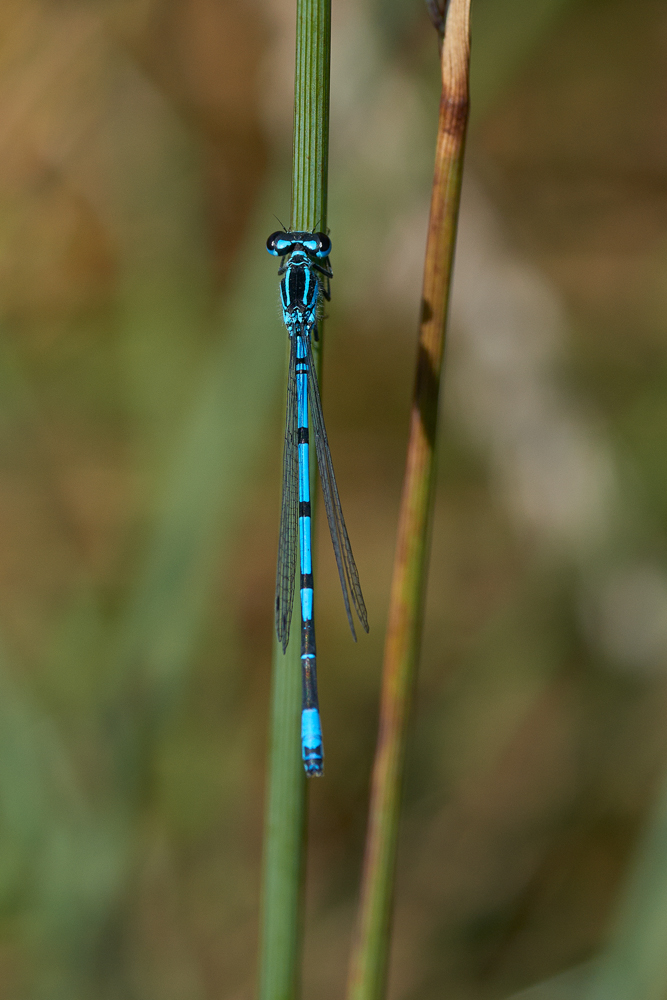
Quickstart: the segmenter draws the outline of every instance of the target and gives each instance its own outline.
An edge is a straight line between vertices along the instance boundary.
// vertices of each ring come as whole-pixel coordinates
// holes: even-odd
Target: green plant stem
[[[385,994],[391,923],[397,837],[407,729],[421,636],[434,477],[438,404],[446,322],[459,207],[464,144],[468,114],[469,35],[469,0],[451,0],[441,54],[442,92],[425,267],[415,386],[411,413],[409,441],[390,602],[389,620],[385,648],[379,730],[374,767],[359,917],[348,983],[348,1000],[380,1000]]]
[[[308,231],[326,229],[328,176],[331,0],[297,0],[295,96],[292,188],[291,229]]]
[[[300,751],[301,674],[299,629],[293,621],[289,645],[284,656],[278,642],[274,642],[269,771],[265,831],[259,1000],[293,1000],[299,995],[299,971],[301,951],[306,797],[306,783]],[[330,59],[330,0],[297,0],[294,138],[293,154],[291,230],[326,230]]]

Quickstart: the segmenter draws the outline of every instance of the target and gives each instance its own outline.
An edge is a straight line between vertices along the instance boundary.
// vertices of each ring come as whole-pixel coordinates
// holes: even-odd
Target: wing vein
[[[306,337],[309,370],[308,391],[318,465],[325,507],[348,620],[355,642],[356,636],[350,606],[350,599],[360,622],[367,633],[369,628],[365,604],[340,502],[328,440],[325,427],[320,395],[310,337]]]
[[[275,614],[277,636],[285,653],[289,638],[294,599],[298,538],[298,472],[297,417],[296,350],[295,336],[290,343],[283,464],[282,498],[276,581]]]

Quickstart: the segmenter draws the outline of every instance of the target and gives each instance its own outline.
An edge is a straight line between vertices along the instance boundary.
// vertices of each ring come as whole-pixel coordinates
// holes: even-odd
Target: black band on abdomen
[[[312,621],[302,622],[301,649],[302,679],[302,709],[318,708],[317,676],[316,669],[316,653],[314,625]]]

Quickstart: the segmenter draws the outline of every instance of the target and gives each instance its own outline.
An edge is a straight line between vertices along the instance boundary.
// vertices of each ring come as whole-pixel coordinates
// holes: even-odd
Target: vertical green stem
[[[289,644],[285,656],[276,640],[274,648],[271,712],[271,737],[265,831],[259,1000],[295,1000],[299,994],[299,972],[301,949],[305,831],[306,783],[300,751],[301,673],[299,631],[294,621]],[[293,230],[326,230],[330,67],[330,0],[297,0],[297,20],[291,226]]]
[[[297,0],[295,99],[292,188],[291,228],[295,230],[326,230],[328,167],[331,0]]]
[[[442,49],[442,91],[424,277],[415,384],[411,415],[410,432],[386,638],[378,742],[375,756],[359,918],[352,956],[348,989],[348,1000],[380,1000],[385,994],[391,923],[399,813],[407,731],[421,636],[434,477],[439,392],[460,195],[464,144],[468,113],[469,31],[469,0],[450,0]]]
[[[293,626],[289,644],[284,656],[278,641],[274,641],[273,673],[271,707],[271,734],[265,828],[259,1000],[296,1000],[299,994],[299,973],[301,945],[305,826],[305,776],[301,760],[300,743],[301,682],[299,630]]]

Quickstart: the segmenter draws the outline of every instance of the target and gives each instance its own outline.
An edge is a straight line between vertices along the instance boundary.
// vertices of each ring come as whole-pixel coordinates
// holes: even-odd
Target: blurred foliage
[[[0,998],[235,998],[253,995],[280,461],[283,350],[274,261],[262,249],[265,237],[288,212],[294,25],[291,5],[228,0],[59,3],[15,0],[0,12],[0,827]],[[667,479],[664,65],[667,19],[658,1],[478,0],[473,21],[473,126],[469,139],[424,648],[401,843],[391,997],[495,999],[544,981],[540,997],[578,994],[589,957],[622,946],[627,912],[657,928],[662,902],[642,887],[663,885],[667,861],[654,825],[641,837],[664,772],[667,699]],[[362,851],[382,643],[403,461],[438,99],[437,46],[420,4],[334,4],[330,216],[335,274],[324,373],[325,409],[343,503],[369,609],[371,636],[351,644],[323,524],[318,571],[321,696],[327,740],[327,778],[311,789],[304,995],[326,999],[342,992]],[[651,961],[647,996],[659,996],[664,969]]]

